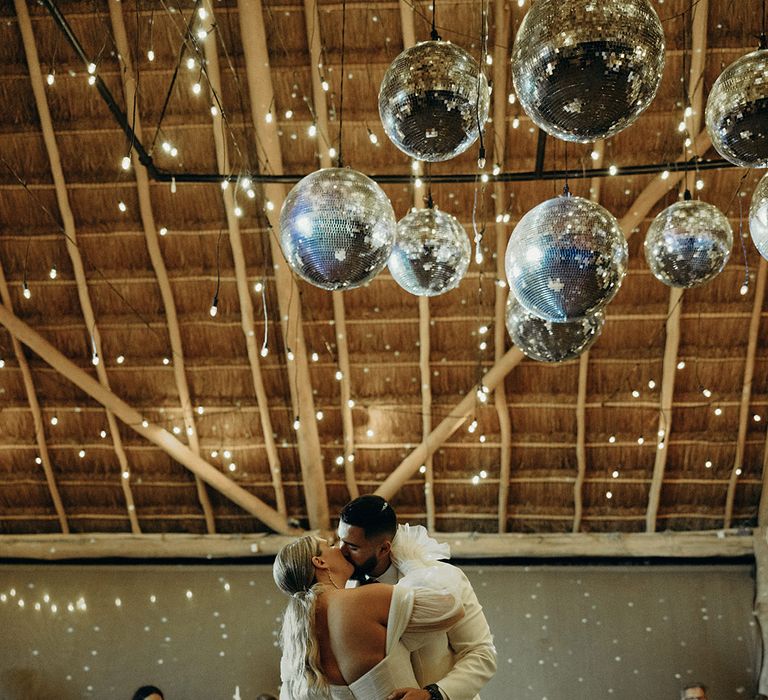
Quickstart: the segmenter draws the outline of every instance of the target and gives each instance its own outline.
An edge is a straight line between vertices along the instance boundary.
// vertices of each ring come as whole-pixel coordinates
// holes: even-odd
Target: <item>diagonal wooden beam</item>
[[[58,489],[52,463],[48,451],[42,414],[29,365],[21,345],[17,339],[12,336],[13,349],[20,370],[32,415],[36,441],[39,455],[51,499],[63,534],[69,534],[70,531],[65,510]],[[0,264],[0,299],[7,308],[12,309],[11,300],[2,264]]]
[[[395,469],[375,491],[377,495],[390,499],[409,478],[413,476],[429,455],[433,454],[462,424],[474,409],[477,398],[477,392],[480,387],[476,386],[471,389],[430,434],[427,439],[422,441]],[[513,347],[504,354],[482,378],[481,384],[488,392],[494,391],[507,375],[525,356],[517,347]]]
[[[132,163],[135,174],[141,218],[150,259],[155,272],[166,315],[172,354],[172,365],[175,381],[180,398],[186,434],[192,451],[199,455],[199,442],[185,369],[184,353],[175,303],[155,224],[148,177],[135,152],[132,152]],[[112,29],[122,66],[121,76],[126,105],[136,105],[138,98],[136,91],[137,82],[131,61],[131,52],[128,44],[121,0],[108,0]],[[215,533],[215,520],[209,497],[201,479],[196,476],[196,486],[198,497],[204,513],[208,533]],[[133,114],[133,128],[139,143],[143,141],[139,109],[134,109]]]
[[[768,262],[761,256],[758,272],[752,312],[750,323],[739,416],[739,424],[736,454],[730,475],[726,498],[724,521],[724,527],[729,528],[732,520],[735,495],[735,490],[739,475],[737,472],[743,468],[743,461],[748,427],[752,385],[758,344],[761,315],[765,299],[766,281],[768,274]]]
[[[349,497],[353,499],[359,497],[359,489],[356,481],[354,459],[354,427],[351,402],[351,371],[348,348],[343,292],[333,290],[332,297],[334,316],[334,325],[338,357],[338,366],[341,373],[340,388],[340,409],[342,420],[345,477]],[[310,56],[310,67],[312,82],[312,94],[319,141],[322,137],[330,140],[326,94],[322,87],[322,82],[319,67],[322,63],[320,24],[316,0],[304,0],[305,23]],[[333,166],[328,149],[320,145],[318,149],[320,167],[325,168]]]
[[[494,17],[495,37],[494,41],[493,104],[493,161],[504,170],[506,151],[506,111],[508,102],[506,93],[511,15],[509,4],[504,0],[494,0]],[[506,345],[506,305],[508,293],[506,284],[501,283],[506,279],[505,258],[507,239],[506,224],[498,218],[506,213],[504,184],[496,182],[494,186],[496,245],[496,276],[498,281],[495,287],[494,359],[497,363],[503,355]],[[502,380],[494,392],[494,404],[498,415],[501,443],[499,461],[498,530],[501,535],[507,530],[510,473],[511,469],[511,442],[512,430],[510,412],[507,402],[505,384]]]
[[[140,435],[159,447],[173,459],[201,478],[218,491],[277,532],[283,534],[301,534],[298,530],[289,526],[285,518],[257,497],[235,483],[164,429],[149,422],[135,410],[106,387],[72,362],[27,324],[17,317],[4,305],[0,305],[0,323],[16,338],[62,375],[110,411],[125,424]]]
[[[660,413],[658,425],[658,446],[655,456],[653,474],[650,487],[646,515],[646,532],[655,532],[656,522],[665,472],[668,450],[667,446],[672,426],[672,415],[678,351],[680,339],[680,322],[682,311],[683,289],[673,288],[670,291],[660,395]],[[709,0],[701,0],[690,9],[693,13],[692,54],[690,73],[690,85],[694,88],[691,96],[692,114],[687,125],[690,133],[697,133],[702,123],[703,89],[703,77],[706,59],[708,6]]]
[[[258,404],[260,421],[271,477],[278,512],[284,516],[288,513],[282,481],[282,472],[269,410],[269,403],[262,375],[256,338],[254,311],[248,283],[248,273],[239,220],[235,212],[235,201],[234,188],[229,187],[222,192],[227,221],[228,233],[235,269],[235,275],[240,311],[241,326],[245,340],[249,366]],[[208,11],[200,26],[207,31],[207,36],[202,42],[205,56],[206,74],[212,92],[223,100],[216,31],[214,9],[209,0],[205,0],[202,6]],[[212,116],[213,133],[219,173],[231,173],[231,165],[227,151],[224,118],[218,108]]]
[[[60,155],[45,92],[40,64],[28,9],[24,0],[14,0],[18,20],[43,137],[54,183],[57,202],[63,226],[67,252],[71,261],[76,282],[79,301],[86,327],[90,333],[92,346],[96,356],[96,371],[99,381],[106,387],[110,387],[103,358],[100,335],[92,305],[83,263],[77,243],[77,236],[74,218],[69,201]],[[129,481],[126,475],[130,475],[129,465],[115,418],[110,411],[106,411],[110,435],[121,470],[120,483],[125,500],[132,532],[139,533],[140,529]]]
[[[266,184],[264,194],[273,207],[268,206],[266,214],[271,228],[270,240],[281,325],[286,345],[294,354],[294,361],[287,372],[292,402],[301,426],[297,433],[297,444],[310,526],[314,529],[330,530],[330,521],[324,471],[302,323],[299,288],[284,258],[276,236],[279,232],[279,213],[286,195],[285,187],[281,184]],[[274,97],[261,0],[238,0],[238,10],[245,61],[252,120],[259,144],[263,167],[275,174],[283,174],[282,158],[276,120],[266,121],[265,115],[273,113]]]

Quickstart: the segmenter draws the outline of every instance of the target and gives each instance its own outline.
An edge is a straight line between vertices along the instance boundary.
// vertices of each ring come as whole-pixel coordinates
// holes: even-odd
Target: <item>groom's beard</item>
[[[359,565],[354,565],[355,567],[352,578],[358,580],[364,580],[367,575],[374,570],[377,564],[377,557],[373,554],[371,557]]]

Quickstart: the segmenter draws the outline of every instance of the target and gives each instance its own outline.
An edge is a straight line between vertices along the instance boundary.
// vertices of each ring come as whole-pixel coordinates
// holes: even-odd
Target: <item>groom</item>
[[[422,689],[411,689],[391,695],[390,699],[403,698],[410,700],[478,700],[477,694],[496,672],[496,653],[489,627],[469,580],[462,574],[462,600],[465,612],[464,617],[446,633],[438,635],[426,646],[412,653],[413,667]],[[351,501],[342,509],[338,530],[341,550],[347,560],[355,566],[354,577],[364,583],[375,581],[391,584],[396,584],[401,575],[392,562],[390,552],[397,529],[397,518],[393,509],[383,498],[373,495],[365,495]]]

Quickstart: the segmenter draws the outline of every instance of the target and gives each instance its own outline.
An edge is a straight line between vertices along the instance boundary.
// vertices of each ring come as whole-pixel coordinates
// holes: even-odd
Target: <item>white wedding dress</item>
[[[428,567],[414,570],[394,586],[388,617],[385,656],[376,666],[348,686],[329,685],[330,697],[334,700],[385,700],[394,689],[405,687],[418,688],[410,657],[411,652],[428,643],[431,634],[444,632],[455,623],[455,618],[462,606],[455,582],[446,580],[445,570]],[[441,580],[435,580],[438,573]]]
[[[435,566],[435,562],[450,557],[449,545],[437,543],[422,526],[401,525],[392,546],[392,562],[403,575],[393,589],[388,617],[384,658],[364,675],[347,686],[329,685],[329,693],[315,693],[299,699],[291,697],[284,682],[279,700],[385,700],[394,689],[405,687],[418,688],[410,656],[412,651],[426,645],[434,639],[433,635],[445,632],[456,622],[456,617],[462,609],[462,581],[460,573],[451,567]],[[281,667],[281,676],[285,682],[291,671]]]

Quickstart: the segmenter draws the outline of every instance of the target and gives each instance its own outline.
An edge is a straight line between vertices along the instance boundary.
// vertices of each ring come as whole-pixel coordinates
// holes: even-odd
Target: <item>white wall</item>
[[[167,700],[229,700],[239,687],[241,700],[253,700],[260,693],[277,691],[278,651],[274,645],[284,598],[274,588],[270,567],[251,565],[210,566],[20,565],[0,565],[0,700],[72,700],[79,698],[129,699],[136,686],[153,682],[165,691]],[[750,566],[698,567],[543,567],[491,566],[466,568],[486,611],[499,651],[499,672],[483,694],[483,700],[598,700],[629,697],[656,700],[677,700],[679,686],[697,678],[711,686],[710,700],[753,698],[758,666],[758,632],[751,614],[753,585]]]

